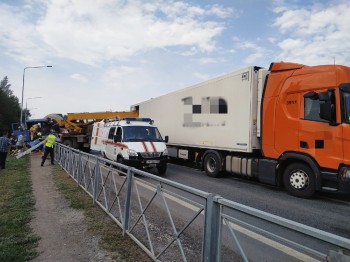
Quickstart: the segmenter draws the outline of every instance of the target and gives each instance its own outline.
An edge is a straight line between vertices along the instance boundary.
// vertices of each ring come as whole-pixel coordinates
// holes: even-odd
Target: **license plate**
[[[147,160],[146,163],[149,164],[155,164],[160,163],[160,160]]]

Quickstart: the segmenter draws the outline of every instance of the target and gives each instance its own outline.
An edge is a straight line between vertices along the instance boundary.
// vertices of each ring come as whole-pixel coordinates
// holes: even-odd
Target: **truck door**
[[[111,127],[108,133],[107,142],[106,140],[106,145],[105,149],[106,157],[111,160],[115,160],[114,157],[114,149],[115,147],[114,142],[113,140],[116,128],[117,127]]]
[[[330,122],[320,118],[320,104],[323,103],[317,95],[321,93],[309,92],[304,94],[303,101],[301,104],[301,118],[299,128],[299,151],[307,154],[311,156],[316,160],[320,167],[338,170],[339,164],[343,162],[343,129],[341,124],[330,124]],[[340,116],[334,106],[334,120],[336,115]],[[336,94],[333,92],[333,100],[335,100]],[[333,101],[335,104],[339,104],[339,98],[338,101]],[[341,123],[340,118],[335,122]]]

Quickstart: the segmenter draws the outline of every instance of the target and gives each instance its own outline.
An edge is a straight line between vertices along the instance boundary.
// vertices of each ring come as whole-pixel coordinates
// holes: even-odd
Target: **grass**
[[[35,203],[32,191],[30,175],[30,160],[28,156],[16,159],[14,157],[8,156],[5,170],[0,170],[0,261],[27,261],[34,258],[38,255],[36,248],[38,245],[39,237],[34,234],[29,224],[31,220]]]
[[[97,235],[101,237],[100,246],[112,254],[113,259],[118,260],[122,259],[124,261],[152,261],[144,252],[141,248],[136,245],[129,237],[122,235],[122,231],[120,227],[102,210],[97,205],[93,205],[92,200],[81,188],[78,188],[74,180],[67,176],[66,172],[60,169],[60,167],[55,166],[53,169],[55,183],[60,191],[70,203],[71,208],[82,210],[85,216],[85,220],[89,230],[93,235]]]

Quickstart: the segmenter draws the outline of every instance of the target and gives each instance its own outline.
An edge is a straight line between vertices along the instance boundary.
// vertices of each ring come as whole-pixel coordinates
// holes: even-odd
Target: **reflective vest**
[[[44,145],[47,147],[51,147],[49,148],[53,147],[54,144],[56,139],[56,136],[55,136],[51,134],[49,135],[48,135],[46,144]]]

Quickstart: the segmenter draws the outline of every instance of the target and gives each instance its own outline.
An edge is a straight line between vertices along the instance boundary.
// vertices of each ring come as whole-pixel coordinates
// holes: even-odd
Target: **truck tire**
[[[207,175],[211,177],[218,177],[221,170],[221,165],[222,159],[219,153],[213,151],[208,153],[207,153],[204,159],[204,169]]]
[[[72,147],[73,143],[72,140],[68,139],[67,139],[63,141],[63,143],[65,146]]]
[[[311,169],[308,165],[301,163],[293,163],[288,166],[285,170],[283,175],[283,179],[284,185],[288,193],[294,196],[304,198],[310,198],[314,194],[316,190],[315,183],[315,178],[313,173]]]
[[[162,165],[157,167],[158,173],[160,175],[164,175],[166,173],[167,169],[167,165],[165,164],[166,165]]]

